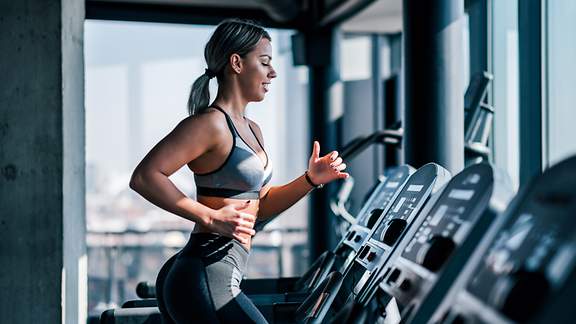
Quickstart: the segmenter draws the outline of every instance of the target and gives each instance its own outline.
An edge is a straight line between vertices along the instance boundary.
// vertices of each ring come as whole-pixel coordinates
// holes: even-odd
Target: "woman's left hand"
[[[325,184],[337,179],[344,179],[349,177],[349,173],[342,172],[346,167],[346,166],[341,157],[338,156],[338,152],[334,151],[321,157],[319,155],[320,149],[320,145],[318,141],[314,141],[312,154],[309,160],[308,174],[313,183],[317,185]]]

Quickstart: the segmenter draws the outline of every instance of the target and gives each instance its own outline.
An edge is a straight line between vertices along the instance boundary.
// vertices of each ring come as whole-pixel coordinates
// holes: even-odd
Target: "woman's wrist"
[[[216,210],[206,207],[204,211],[199,215],[200,224],[205,227],[210,227],[212,224],[214,218],[213,215],[215,211]]]
[[[311,178],[307,169],[304,174],[305,179],[306,181],[311,187],[316,188],[318,189],[323,187],[323,184],[314,182]]]

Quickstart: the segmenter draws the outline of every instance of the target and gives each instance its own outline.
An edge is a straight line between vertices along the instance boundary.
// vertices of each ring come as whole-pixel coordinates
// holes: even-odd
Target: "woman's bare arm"
[[[178,124],[175,129],[157,144],[144,158],[133,172],[130,182],[130,187],[153,204],[167,211],[200,224],[217,232],[244,241],[237,234],[246,234],[253,235],[252,225],[254,220],[254,216],[238,211],[246,207],[241,204],[223,207],[220,211],[212,209],[194,200],[189,198],[176,187],[168,177],[183,166],[209,151],[224,140],[223,134],[227,134],[226,123],[217,119],[224,117],[209,112],[196,116],[187,118]]]
[[[261,195],[259,203],[259,209],[257,217],[260,220],[265,220],[281,213],[293,205],[305,196],[309,192],[314,188],[308,183],[303,174],[289,183],[281,186],[266,187],[261,190]]]

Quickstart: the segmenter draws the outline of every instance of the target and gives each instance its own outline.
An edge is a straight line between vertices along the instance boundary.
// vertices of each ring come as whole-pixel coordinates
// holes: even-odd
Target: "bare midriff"
[[[215,210],[219,209],[227,205],[234,203],[242,203],[247,201],[249,199],[237,199],[217,197],[205,196],[200,196],[196,197],[198,202],[206,206]],[[256,217],[258,212],[259,206],[259,200],[255,199],[250,202],[249,206],[239,211],[253,215]],[[200,232],[213,233],[209,229],[197,223],[194,228],[193,233]],[[244,234],[243,237],[247,238],[247,243],[242,244],[249,252],[251,243],[251,236],[247,234]]]

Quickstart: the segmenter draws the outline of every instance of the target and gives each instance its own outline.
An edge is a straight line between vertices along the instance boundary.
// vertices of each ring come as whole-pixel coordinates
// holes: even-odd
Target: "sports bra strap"
[[[228,125],[233,134],[236,136],[239,134],[233,123],[231,118],[222,108],[218,106],[213,104],[211,107],[216,109],[223,113],[224,114]]]
[[[265,152],[264,147],[261,143],[259,139],[258,140],[258,136],[256,136],[256,133],[255,133],[249,123],[248,127],[249,125],[250,130],[254,136],[257,142],[263,151]]]

